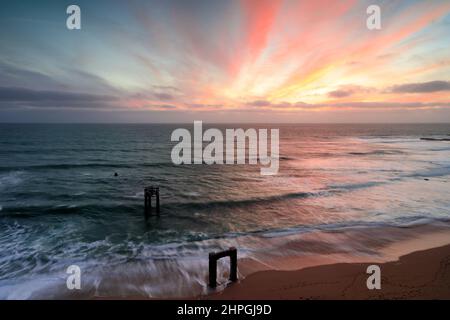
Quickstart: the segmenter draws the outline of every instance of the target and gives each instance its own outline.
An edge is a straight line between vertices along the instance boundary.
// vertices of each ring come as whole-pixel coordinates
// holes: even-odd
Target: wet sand
[[[446,223],[435,225],[425,225],[410,227],[359,228],[338,232],[314,232],[303,235],[299,238],[295,235],[275,239],[279,245],[277,254],[254,255],[238,259],[238,271],[240,280],[236,283],[227,284],[220,281],[217,290],[211,290],[206,287],[208,273],[206,267],[204,274],[205,285],[198,284],[199,288],[188,286],[187,294],[154,296],[142,294],[118,296],[114,295],[99,296],[97,293],[93,299],[187,299],[191,300],[212,299],[241,299],[245,300],[268,299],[296,300],[301,299],[450,299],[450,226]],[[381,269],[381,290],[368,290],[366,283],[369,276],[366,272],[368,266],[374,264],[379,265]],[[344,247],[350,241],[361,246],[357,253]],[[150,286],[154,284],[153,278],[136,278]],[[166,280],[176,287],[177,283],[169,274]],[[227,260],[223,282],[228,276],[228,261]],[[82,299],[86,297],[71,295],[70,299]],[[120,286],[127,284],[120,281]]]
[[[204,297],[206,299],[285,299],[289,300],[306,299],[450,299],[450,245],[418,251],[402,256],[397,260],[383,263],[342,263],[316,266],[294,271],[261,271],[250,275],[239,283],[232,284],[223,291]],[[378,264],[381,269],[381,290],[368,290],[366,283],[369,274],[366,273],[367,267],[372,264]]]

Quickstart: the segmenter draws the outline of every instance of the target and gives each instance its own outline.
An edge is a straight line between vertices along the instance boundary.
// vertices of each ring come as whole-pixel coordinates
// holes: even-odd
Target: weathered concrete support
[[[160,202],[159,191],[159,187],[156,191],[156,208],[157,214],[159,217],[160,213]]]
[[[227,250],[219,252],[213,252],[209,254],[209,286],[213,288],[217,287],[217,261],[221,258],[229,256],[230,258],[230,273],[229,280],[234,282],[238,280],[237,273],[237,248],[232,247]]]
[[[156,200],[156,210],[158,217],[160,213],[160,206],[159,191],[159,187],[155,187],[151,186],[152,187],[146,187],[144,190],[144,211],[145,219],[147,220],[152,214],[153,209],[152,206],[152,197],[155,196]]]

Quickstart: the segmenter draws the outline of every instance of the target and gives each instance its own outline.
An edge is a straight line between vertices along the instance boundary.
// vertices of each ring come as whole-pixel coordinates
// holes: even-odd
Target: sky
[[[450,1],[397,1],[264,0],[94,1],[22,1],[1,3],[0,20],[0,122],[190,122],[194,120],[209,122],[357,122],[450,122]],[[70,30],[66,28],[67,8],[72,3],[81,8],[81,30]],[[368,30],[366,8],[373,4],[381,7],[381,30]]]

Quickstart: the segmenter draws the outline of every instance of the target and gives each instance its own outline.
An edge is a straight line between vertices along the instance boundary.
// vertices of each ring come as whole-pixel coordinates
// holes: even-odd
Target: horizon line
[[[417,124],[449,124],[450,126],[450,121],[446,122],[214,122],[199,120],[191,120],[193,121],[181,122],[63,122],[65,121],[57,122],[39,122],[41,121],[34,122],[30,121],[18,122],[1,122],[0,120],[0,125],[15,124],[81,124],[133,124],[137,125],[156,124],[162,125],[181,124],[190,124],[196,121],[201,121],[208,124],[265,124],[288,125],[309,125],[316,124],[320,125],[331,124],[354,125],[363,124],[388,124],[392,125]]]

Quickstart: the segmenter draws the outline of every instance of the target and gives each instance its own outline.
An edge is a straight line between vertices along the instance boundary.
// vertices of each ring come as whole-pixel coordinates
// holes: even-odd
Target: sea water
[[[378,247],[391,238],[389,233],[377,232],[375,239],[367,228],[407,228],[417,225],[446,224],[450,216],[450,141],[426,141],[419,138],[450,138],[450,124],[401,124],[229,125],[213,125],[219,128],[275,128],[280,130],[280,167],[277,176],[261,176],[258,166],[242,165],[173,165],[170,156],[174,142],[170,141],[171,131],[181,127],[192,129],[192,125],[134,124],[0,124],[0,298],[53,298],[71,296],[65,284],[67,266],[75,264],[82,269],[82,289],[79,297],[130,296],[169,297],[207,293],[207,257],[209,252],[235,245],[241,258],[265,254],[288,255],[305,252],[347,252],[357,255],[376,255]],[[152,185],[161,187],[161,216],[144,221],[143,204],[143,188]],[[313,235],[318,231],[331,232],[336,236],[333,241],[309,236],[307,245],[287,251],[280,250],[284,241],[292,241],[292,236]],[[337,238],[348,229],[358,229],[358,239]],[[224,261],[219,267],[226,270]]]

